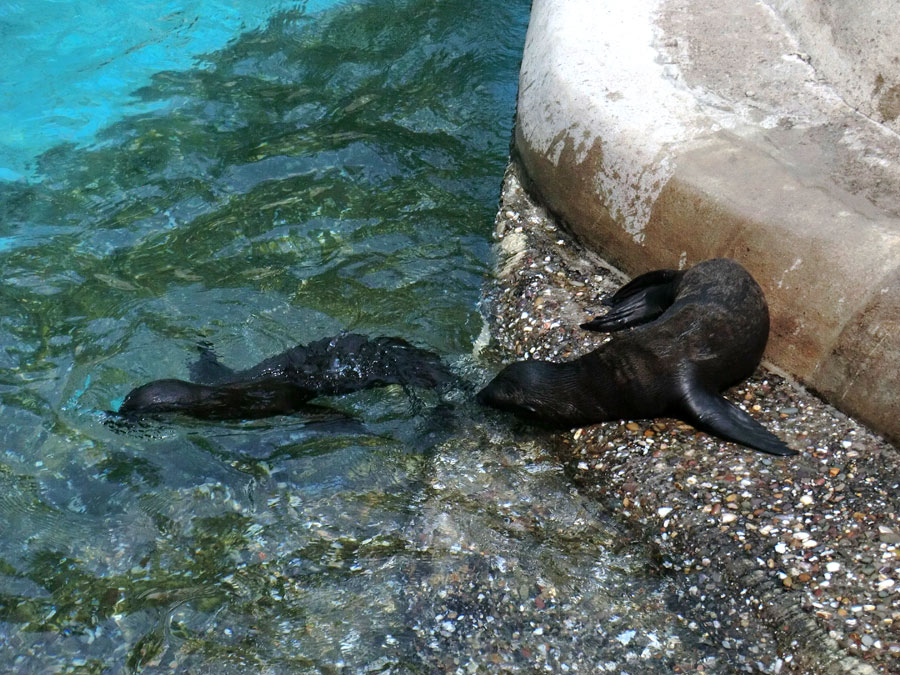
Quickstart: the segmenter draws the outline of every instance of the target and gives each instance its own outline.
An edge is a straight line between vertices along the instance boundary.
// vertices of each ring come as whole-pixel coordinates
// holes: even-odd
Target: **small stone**
[[[673,511],[673,507],[660,507],[657,511],[659,516],[663,518],[667,516]]]
[[[891,544],[895,544],[900,543],[900,534],[888,527],[883,525],[878,525],[879,535],[880,542]]]
[[[803,495],[800,499],[800,503],[804,505],[810,505],[814,503],[814,500],[812,496],[808,495]]]
[[[625,425],[628,430],[632,431],[636,431],[640,430],[640,426],[638,423],[634,422],[629,422]]]
[[[721,519],[723,523],[729,523],[734,521],[738,518],[734,513],[726,512],[722,514]]]
[[[877,584],[877,589],[880,591],[889,589],[893,587],[895,583],[893,579],[888,578],[881,581]]]
[[[841,469],[837,467],[833,467],[829,469],[829,474],[833,477],[837,476],[840,473]]]
[[[832,573],[836,572],[840,570],[841,566],[839,562],[832,561],[826,564],[826,570]]]

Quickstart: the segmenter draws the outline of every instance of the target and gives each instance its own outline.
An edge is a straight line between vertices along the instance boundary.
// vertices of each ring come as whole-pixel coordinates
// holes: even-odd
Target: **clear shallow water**
[[[436,402],[428,391],[417,402],[395,388],[346,397],[336,404],[366,425],[363,431],[321,430],[295,417],[234,424],[175,423],[121,434],[103,424],[103,411],[114,408],[130,388],[151,378],[184,375],[199,341],[209,341],[227,363],[244,367],[293,345],[345,330],[404,337],[452,360],[468,352],[482,325],[476,305],[489,256],[489,233],[508,144],[517,69],[528,3],[407,2],[353,3],[311,16],[296,9],[222,23],[222,30],[259,23],[190,67],[180,67],[194,47],[224,40],[175,32],[159,41],[163,66],[143,81],[110,87],[112,99],[133,90],[135,114],[81,108],[98,130],[84,143],[69,143],[62,123],[51,148],[34,159],[32,181],[0,182],[0,524],[0,661],[23,672],[63,668],[123,670],[190,660],[194,668],[274,664],[293,669],[348,660],[341,645],[382,639],[398,610],[380,610],[376,600],[397,590],[377,571],[409,545],[402,535],[420,495],[432,429],[426,412]],[[38,119],[22,144],[32,150],[47,140],[46,120]],[[125,55],[121,78],[139,76]],[[375,657],[363,649],[352,661],[363,665]],[[152,49],[142,58],[141,69],[157,60]]]
[[[483,325],[476,307],[489,265],[491,225],[508,147],[518,64],[530,3],[408,1],[350,3],[310,15],[300,5],[226,4],[211,38],[185,19],[201,5],[191,3],[136,67],[119,47],[108,67],[121,67],[106,108],[94,116],[94,98],[84,103],[85,136],[67,136],[68,125],[20,115],[22,156],[48,148],[12,171],[28,171],[30,179],[0,182],[0,619],[0,663],[22,672],[123,672],[127,671],[246,672],[434,671],[477,656],[490,665],[502,640],[518,668],[534,668],[538,644],[526,643],[537,629],[518,608],[556,608],[550,618],[582,627],[579,639],[562,638],[558,648],[615,663],[632,639],[628,611],[654,625],[643,644],[689,641],[663,608],[667,582],[651,577],[640,547],[609,553],[620,534],[592,501],[578,498],[552,458],[522,451],[502,426],[485,431],[464,390],[441,402],[435,392],[369,391],[331,402],[360,421],[355,428],[285,416],[251,423],[176,422],[120,433],[102,422],[131,387],[157,377],[184,377],[200,342],[212,343],[227,364],[243,368],[286,348],[344,330],[400,336],[439,353],[472,381],[484,376],[467,358]]]

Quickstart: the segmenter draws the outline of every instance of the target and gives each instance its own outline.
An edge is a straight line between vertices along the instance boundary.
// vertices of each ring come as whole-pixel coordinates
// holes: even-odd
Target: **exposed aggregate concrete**
[[[770,672],[831,673],[900,672],[900,522],[897,515],[900,456],[892,445],[780,375],[761,367],[753,377],[727,395],[802,454],[794,458],[778,459],[709,437],[674,419],[614,422],[552,435],[554,452],[576,486],[619,514],[660,550],[665,565],[683,575],[684,601],[700,617],[708,607],[720,616],[709,621],[712,639],[729,639],[715,633],[726,615],[751,632],[762,625],[777,643],[779,662],[758,663],[759,669]],[[522,188],[521,169],[514,160],[506,175],[495,232],[499,257],[496,282],[487,292],[485,307],[493,339],[508,361],[524,358],[568,360],[594,348],[607,337],[580,331],[578,324],[601,310],[601,300],[626,280],[594,254],[581,248]]]

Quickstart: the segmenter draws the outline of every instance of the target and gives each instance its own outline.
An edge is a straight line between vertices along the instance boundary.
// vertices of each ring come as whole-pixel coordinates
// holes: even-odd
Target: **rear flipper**
[[[699,388],[695,385],[688,385],[682,401],[681,418],[709,434],[770,454],[780,456],[790,456],[798,454],[756,421],[747,413],[718,395]]]
[[[676,270],[663,269],[649,272],[634,278],[602,303],[611,307],[609,312],[581,325],[582,329],[600,332],[611,332],[646,323],[659,317],[674,301],[679,282],[684,273]]]

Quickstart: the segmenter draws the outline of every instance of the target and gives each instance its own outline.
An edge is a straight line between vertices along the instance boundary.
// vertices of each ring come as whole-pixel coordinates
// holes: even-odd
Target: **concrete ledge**
[[[535,189],[581,240],[633,275],[657,267],[685,267],[708,257],[729,256],[744,262],[765,289],[774,320],[767,358],[839,407],[896,440],[900,439],[900,212],[900,137],[892,127],[890,97],[900,68],[879,70],[867,110],[884,118],[861,113],[846,103],[866,93],[859,87],[848,89],[853,73],[870,72],[875,55],[862,65],[826,63],[834,82],[816,68],[815,54],[832,53],[819,42],[808,48],[800,40],[825,33],[805,4],[740,0],[721,6],[694,0],[644,0],[598,5],[587,0],[535,0],[523,59],[515,144]],[[847,44],[866,28],[858,22],[849,30],[834,33],[844,55],[853,52]],[[866,0],[873,23],[889,0]],[[900,30],[878,24],[873,31]]]

